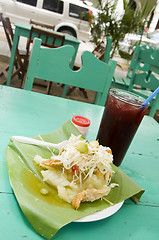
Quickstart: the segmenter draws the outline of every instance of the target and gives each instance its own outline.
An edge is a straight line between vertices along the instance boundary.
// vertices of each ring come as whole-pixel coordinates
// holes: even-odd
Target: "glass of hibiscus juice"
[[[148,107],[149,106],[141,106],[145,99],[137,95],[124,90],[117,89],[113,88],[115,89],[110,89],[105,108],[105,110],[102,121],[97,138],[100,144],[107,147],[111,148],[113,156],[113,162],[116,166],[120,166],[121,163],[136,132]]]

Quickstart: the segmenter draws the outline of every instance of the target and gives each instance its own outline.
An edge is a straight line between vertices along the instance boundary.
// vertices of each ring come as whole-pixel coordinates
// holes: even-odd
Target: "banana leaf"
[[[37,233],[47,239],[51,239],[60,228],[73,221],[96,212],[110,207],[109,203],[101,200],[98,200],[91,203],[82,203],[78,210],[74,209],[71,204],[65,202],[57,196],[57,190],[43,182],[39,167],[34,162],[34,158],[37,154],[45,158],[51,158],[51,153],[47,148],[26,144],[11,140],[8,145],[6,151],[6,158],[10,181],[12,187],[17,200],[22,211]],[[118,183],[119,187],[114,187],[106,198],[113,203],[116,204],[132,197],[135,202],[138,202],[144,190],[130,178],[114,165],[112,166],[115,173],[112,178],[112,183]],[[66,121],[62,127],[49,134],[41,135],[44,141],[55,143],[68,139],[72,133],[76,136],[80,135],[78,131],[70,121]],[[43,188],[48,190],[49,194],[43,196],[40,192]],[[39,136],[34,138],[39,139]]]

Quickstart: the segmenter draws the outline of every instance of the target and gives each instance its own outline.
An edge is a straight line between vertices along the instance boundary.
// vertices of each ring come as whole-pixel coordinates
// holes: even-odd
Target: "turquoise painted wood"
[[[7,80],[7,86],[9,86],[10,85],[11,77],[13,71],[14,61],[16,49],[18,46],[20,37],[24,37],[29,38],[30,34],[30,31],[32,26],[31,24],[19,22],[15,24],[15,30],[11,55],[9,68]],[[74,63],[78,49],[80,42],[75,38],[74,37],[67,34],[65,34],[65,38],[64,45],[69,45],[73,46],[75,50],[71,60],[70,66],[73,68]],[[60,33],[58,33],[62,35],[64,34]],[[58,42],[57,43],[58,45]]]
[[[97,58],[102,61],[106,63],[109,63],[110,57],[111,47],[112,43],[112,39],[109,35],[106,39],[106,47],[105,44],[103,41],[98,44],[93,50],[92,52],[96,57]],[[74,70],[76,71],[80,69],[81,68],[81,64],[75,63],[73,69]],[[97,92],[95,98],[95,99],[99,99],[97,98],[100,97],[100,93]],[[74,87],[67,93],[69,94],[74,88]],[[65,95],[62,96],[65,97]]]
[[[134,51],[130,65],[128,70],[127,77],[125,78],[114,77],[114,79],[111,86],[119,88],[133,92],[145,98],[146,99],[159,85],[159,80],[158,76],[159,72],[159,50],[145,45],[142,46],[136,45],[135,51]],[[150,105],[151,107],[149,116],[154,117],[155,114],[157,109],[159,109],[159,95],[157,95],[153,100],[151,100]]]
[[[155,170],[156,166],[158,168],[159,162],[159,124],[152,118],[146,115],[143,119],[141,124],[131,144],[120,168],[130,177],[146,190],[139,204],[144,205],[159,206],[159,190],[158,192],[159,187],[159,183],[153,184],[154,179],[159,180],[158,169]]]
[[[110,60],[110,55],[112,43],[112,39],[109,35],[106,39],[106,45],[103,59],[99,58],[99,59],[108,64]],[[95,96],[95,102],[97,102],[100,97],[100,93],[98,91]],[[113,80],[113,75],[112,78]]]
[[[131,78],[132,76],[132,74],[136,68],[137,66],[137,71],[142,71],[144,72],[148,70],[149,66],[149,64],[142,63],[138,64],[139,58],[140,50],[145,48],[145,46],[139,46],[137,43],[136,46],[132,56],[132,58],[127,74],[127,78]]]
[[[17,89],[0,85],[0,126],[4,126],[5,122],[5,128],[0,127],[0,140],[1,138],[0,147],[0,161],[3,159],[5,162],[5,148],[9,141],[9,137],[13,135],[21,135],[29,137],[35,136],[39,134],[48,133],[54,131],[62,125],[66,121],[69,119],[71,120],[73,115],[83,115],[91,120],[90,130],[87,136],[89,140],[93,140],[97,138],[98,131],[104,110],[104,107],[92,104],[77,101],[69,100],[64,98],[41,94],[36,93],[32,91],[26,91],[21,89]]]
[[[0,193],[11,193],[9,194],[13,193],[13,191],[8,180],[9,176],[7,168],[7,165],[5,161],[5,159],[4,157],[4,161],[0,161]]]
[[[95,105],[42,94],[4,86],[0,86],[0,127],[0,143],[0,204],[1,208],[0,221],[1,239],[24,240],[22,239],[37,240],[44,239],[36,233],[24,216],[16,200],[9,183],[7,168],[5,160],[5,150],[9,141],[9,137],[13,135],[19,135],[31,137],[41,134],[53,131],[62,125],[67,120],[72,118],[72,115],[77,114],[83,115],[91,119],[91,123],[88,135],[88,140],[92,140],[96,138],[101,119],[104,111],[104,107]],[[149,240],[157,240],[159,235],[158,221],[159,219],[159,176],[158,172],[159,166],[159,125],[152,117],[145,116],[133,140],[120,168],[135,181],[145,189],[144,193],[139,204],[134,204],[130,199],[125,201],[121,209],[116,213],[110,217],[102,220],[88,223],[70,223],[58,231],[52,240],[73,240],[90,239],[94,240],[101,239],[110,239],[114,240],[118,239],[129,240],[127,239],[136,240],[140,239]]]
[[[112,83],[112,87],[116,87],[121,89],[128,90],[130,84],[131,78],[135,71],[141,71],[143,72],[148,70],[149,64],[145,64],[138,61],[139,54],[141,49],[146,47],[140,46],[137,44],[136,45],[135,50],[134,50],[130,64],[128,70],[126,78],[122,78],[117,76],[114,77]]]
[[[71,46],[65,46],[53,49],[47,48],[42,48],[40,39],[35,38],[29,64],[24,88],[31,91],[33,84],[35,78],[39,79],[48,80],[54,82],[91,90],[101,94],[95,100],[95,104],[103,105],[104,107],[107,97],[108,93],[114,73],[116,65],[116,61],[111,61],[107,64],[97,59],[91,52],[85,51],[82,55],[82,59],[83,65],[78,71],[74,71],[70,68],[69,63],[74,53],[74,48]]]
[[[158,78],[159,70],[159,50],[151,47],[148,47],[145,45],[141,47],[140,52],[138,56],[138,62],[133,71],[129,87],[128,86],[128,91],[134,92],[143,97],[146,99],[158,86],[159,88],[159,76]],[[150,104],[151,108],[149,116],[154,117],[156,110],[159,109],[159,93],[156,97],[151,100]],[[145,71],[137,71],[138,67],[142,64],[144,64],[149,66],[147,70]],[[136,85],[141,88],[136,88]]]
[[[110,55],[112,43],[112,39],[109,35],[107,38],[105,51],[103,61],[104,62],[108,63],[110,59]]]

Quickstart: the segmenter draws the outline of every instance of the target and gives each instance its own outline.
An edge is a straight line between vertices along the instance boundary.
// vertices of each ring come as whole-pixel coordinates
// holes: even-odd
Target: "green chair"
[[[135,49],[136,50],[134,50],[130,64],[128,70],[126,78],[123,78],[116,76],[113,77],[112,86],[113,87],[119,88],[121,89],[128,90],[131,80],[132,75],[137,71],[139,72],[142,71],[147,71],[149,66],[150,65],[141,63],[139,59],[138,60],[139,54],[141,50],[146,48],[146,45],[142,46],[139,46],[137,43]],[[136,67],[137,65],[137,69]]]
[[[26,48],[27,54],[26,54],[27,56],[24,62],[25,68],[27,69],[31,47],[34,38],[40,38],[42,41],[41,45],[45,47],[53,48],[57,48],[58,47],[63,46],[65,39],[65,35],[63,35],[50,31],[46,30],[46,28],[42,27],[40,28],[32,26],[30,31],[30,35],[27,42]],[[48,82],[46,92],[48,95],[51,87],[51,86],[50,82]],[[35,24],[35,22],[31,21],[31,23]],[[41,26],[45,26],[43,23]],[[45,25],[48,26],[49,28],[49,25]],[[36,24],[38,24],[37,22]]]
[[[159,49],[151,48],[153,47],[147,47],[146,45],[141,48],[138,56],[138,60],[131,77],[131,80],[129,85],[128,90],[129,91],[133,92],[145,98],[146,99],[158,86],[159,88]],[[150,103],[150,107],[151,107],[149,115],[152,117],[154,117],[156,110],[159,109],[159,94],[154,98],[152,99]],[[140,68],[138,66],[142,64],[147,66],[147,70],[145,71],[136,71]]]
[[[109,35],[106,39],[106,45],[103,40],[94,48],[92,52],[96,57],[97,58],[102,61],[108,63],[110,58],[111,47],[112,43],[112,39]],[[74,70],[76,71],[80,69],[82,65],[75,62],[73,67],[73,71]],[[83,94],[85,98],[88,98],[87,94],[85,90],[86,89],[79,89]],[[70,88],[67,92],[67,96],[68,95],[76,88],[74,87]]]
[[[112,39],[109,35],[106,39],[106,43],[105,45],[104,41],[102,41],[94,48],[92,52],[98,59],[107,63],[109,62],[111,49],[112,41]],[[75,62],[74,65],[73,70],[79,70],[81,66],[82,65]]]
[[[33,83],[35,78],[54,82],[91,90],[97,92],[94,102],[96,104],[104,106],[106,101],[109,89],[110,88],[116,65],[116,61],[110,60],[108,64],[97,59],[91,52],[85,51],[82,55],[82,61],[83,65],[78,71],[74,71],[70,68],[69,63],[72,57],[74,52],[74,48],[69,45],[57,48],[45,48],[41,47],[41,40],[36,38],[35,37],[29,64],[24,88],[27,90],[32,90]]]

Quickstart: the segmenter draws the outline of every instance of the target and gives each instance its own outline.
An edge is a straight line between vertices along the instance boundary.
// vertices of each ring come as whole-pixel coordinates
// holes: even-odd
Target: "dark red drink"
[[[98,138],[100,144],[104,146],[110,147],[112,151],[114,159],[113,163],[117,166],[120,166],[121,163],[135,134],[142,119],[147,109],[142,107],[142,103],[144,99],[132,93],[123,90],[117,89],[111,89],[108,97],[105,110],[100,129],[98,135],[97,140]]]

